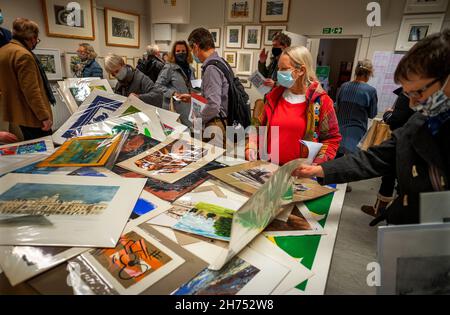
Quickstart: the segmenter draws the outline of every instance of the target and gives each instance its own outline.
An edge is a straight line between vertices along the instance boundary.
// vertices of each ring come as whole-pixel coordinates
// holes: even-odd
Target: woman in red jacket
[[[268,127],[267,135],[259,140],[265,142],[268,154],[272,163],[283,165],[295,159],[308,157],[308,150],[299,142],[302,140],[324,144],[313,164],[320,164],[334,159],[342,139],[340,133],[333,102],[323,89],[317,79],[313,66],[312,57],[308,49],[302,46],[295,46],[286,49],[279,60],[278,82],[279,86],[273,89],[267,96],[266,104],[263,112],[259,118],[259,125]],[[251,137],[246,152],[247,159],[255,160],[258,146],[256,137]],[[278,127],[279,132],[273,132]]]

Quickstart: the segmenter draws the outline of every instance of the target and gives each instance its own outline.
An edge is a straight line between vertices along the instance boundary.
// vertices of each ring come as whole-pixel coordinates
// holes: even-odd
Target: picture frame
[[[61,54],[59,49],[34,49],[34,53],[41,63],[49,80],[52,81],[62,80],[63,76],[62,69],[62,61]]]
[[[396,51],[407,51],[412,48],[415,44],[429,35],[440,32],[446,14],[427,14],[425,15],[416,15],[404,16],[402,22],[396,46]]]
[[[133,48],[140,48],[140,15],[134,13],[105,7],[105,23],[106,45],[109,46]]]
[[[423,224],[421,225],[411,225],[380,227],[378,233],[378,261],[381,267],[381,285],[376,292],[380,295],[412,295],[416,294],[425,295],[442,294],[446,289],[448,293],[448,282],[443,279],[448,272],[448,268],[450,259],[450,248],[447,243],[441,240],[448,240],[450,236],[450,224]]]
[[[226,47],[229,48],[236,48],[240,49],[242,46],[242,25],[230,25],[225,29],[227,30]]]
[[[245,27],[244,44],[244,48],[247,49],[261,49],[262,28],[262,26],[260,25],[246,25]]]
[[[290,0],[262,0],[261,5],[261,9],[260,22],[289,22],[290,4]]]
[[[235,51],[224,51],[223,53],[223,57],[229,64],[232,68],[236,68],[237,66],[237,52]]]
[[[65,66],[64,64],[65,70],[65,77],[68,78],[72,78],[76,77],[75,69],[76,65],[81,63],[81,61],[77,53],[71,52],[65,52],[64,55],[64,60]]]
[[[279,25],[277,26],[270,25],[266,26],[265,25],[264,40],[264,45],[267,46],[272,46],[272,44],[273,36],[278,33],[287,31],[287,26],[285,25]]]
[[[254,16],[255,0],[227,0],[227,6],[226,10],[227,14],[227,21],[233,23],[238,23],[253,22]]]
[[[404,13],[406,14],[425,13],[437,13],[446,12],[448,5],[449,1],[447,0],[422,1],[420,0],[407,0],[405,7]]]
[[[41,0],[47,36],[52,37],[56,37],[87,40],[95,40],[94,17],[93,0],[79,0],[76,2],[69,0]]]
[[[214,39],[215,48],[220,48],[221,44],[221,29],[219,28],[215,28],[213,29],[209,29],[209,33],[210,32]]]
[[[239,76],[239,77],[241,84],[245,87],[243,88],[250,89],[252,86],[252,84],[249,78],[250,77]]]
[[[246,76],[250,76],[253,72],[253,53],[251,52],[238,52],[237,63],[237,69],[236,74],[239,75]]]

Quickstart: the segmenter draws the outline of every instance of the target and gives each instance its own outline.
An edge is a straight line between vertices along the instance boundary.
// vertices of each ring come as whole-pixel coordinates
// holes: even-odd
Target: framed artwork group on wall
[[[94,19],[93,0],[79,0],[76,2],[69,0],[41,0],[42,4],[47,35],[50,37],[57,37],[90,40],[95,40]]]
[[[140,48],[140,15],[132,13],[109,8],[105,8],[105,22],[106,44],[108,46],[112,46],[134,48]]]

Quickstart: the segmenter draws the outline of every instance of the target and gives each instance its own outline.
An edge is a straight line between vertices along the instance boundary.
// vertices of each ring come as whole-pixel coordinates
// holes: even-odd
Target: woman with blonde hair
[[[308,150],[301,144],[302,140],[324,144],[314,162],[317,165],[335,158],[341,139],[333,102],[323,89],[318,81],[314,70],[312,57],[308,49],[302,46],[294,46],[285,49],[279,60],[277,77],[279,86],[275,87],[268,95],[264,110],[259,119],[259,125],[268,127],[267,137],[259,139],[267,144],[266,148],[271,162],[282,165],[299,158],[307,158]],[[256,159],[257,140],[253,138],[249,142],[246,152],[247,158],[251,160]],[[272,128],[279,128],[278,136],[272,138]]]
[[[342,85],[337,97],[336,108],[340,129],[343,139],[340,151],[341,154],[354,153],[358,151],[358,145],[368,130],[368,120],[376,117],[378,113],[377,102],[378,104],[377,90],[367,83],[374,73],[372,62],[366,59],[358,62],[355,73],[355,80]]]
[[[100,65],[95,59],[97,58],[97,54],[94,49],[90,44],[85,43],[81,43],[78,48],[77,53],[81,61],[79,69],[79,77],[83,78],[94,77],[98,77],[103,79],[103,70]]]
[[[177,41],[173,46],[168,62],[164,67],[159,76],[156,84],[164,93],[164,100],[163,107],[166,109],[170,109],[171,102],[173,102],[174,108],[175,111],[180,114],[180,119],[183,124],[189,127],[193,126],[188,117],[192,105],[188,102],[184,102],[180,99],[181,95],[190,94],[192,89],[191,80],[195,80],[194,73],[194,69],[189,65],[194,61],[188,45],[185,41]],[[177,100],[173,100],[174,96]]]

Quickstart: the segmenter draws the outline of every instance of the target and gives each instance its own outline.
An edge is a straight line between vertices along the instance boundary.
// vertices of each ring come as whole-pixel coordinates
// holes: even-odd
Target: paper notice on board
[[[265,86],[264,83],[266,80],[266,79],[260,72],[256,71],[256,72],[252,74],[249,78],[249,79],[257,89],[262,95],[265,95],[271,91],[271,87]]]
[[[207,103],[207,99],[197,94],[194,93],[190,96],[192,96],[191,101],[191,111],[189,115],[189,119],[192,123],[196,119],[197,119],[201,118],[201,114]]]
[[[308,148],[308,156],[307,160],[308,164],[312,164],[316,158],[323,146],[323,144],[319,143],[310,142],[301,140],[301,144],[302,144]]]

